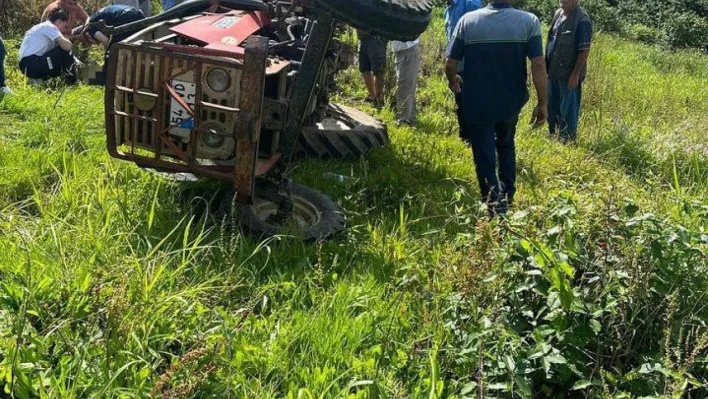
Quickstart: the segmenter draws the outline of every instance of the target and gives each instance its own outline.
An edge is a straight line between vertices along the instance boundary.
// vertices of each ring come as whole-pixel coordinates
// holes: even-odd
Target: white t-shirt
[[[394,52],[398,52],[406,50],[418,45],[420,39],[418,37],[416,40],[404,42],[400,41],[392,41],[392,48]]]
[[[22,42],[19,54],[19,59],[21,60],[26,57],[34,55],[42,56],[57,46],[56,39],[62,36],[62,35],[58,28],[50,21],[46,21],[34,26],[29,30],[26,33]]]

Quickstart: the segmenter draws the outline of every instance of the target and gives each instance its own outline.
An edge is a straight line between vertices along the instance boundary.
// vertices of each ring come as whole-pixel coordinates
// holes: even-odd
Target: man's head
[[[68,14],[64,9],[59,7],[51,11],[48,16],[48,20],[56,26],[61,31],[67,28],[69,18]]]
[[[559,4],[562,9],[567,12],[567,11],[571,11],[577,7],[579,3],[579,0],[559,0]]]

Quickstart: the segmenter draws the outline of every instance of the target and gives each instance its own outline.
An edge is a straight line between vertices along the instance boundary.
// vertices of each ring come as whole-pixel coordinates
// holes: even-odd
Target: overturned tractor
[[[108,152],[112,157],[133,162],[142,167],[169,173],[185,173],[232,182],[236,202],[241,204],[241,221],[247,229],[260,234],[276,234],[286,226],[293,227],[306,239],[318,239],[332,235],[344,227],[344,218],[338,205],[328,197],[284,178],[283,172],[293,157],[304,155],[322,157],[355,158],[388,143],[387,128],[374,118],[358,110],[328,102],[336,72],[347,66],[343,43],[338,39],[343,22],[390,39],[415,39],[428,25],[431,7],[427,0],[221,0],[189,0],[159,15],[116,28],[103,26],[102,31],[115,35],[133,31],[131,37],[110,45],[105,97]]]

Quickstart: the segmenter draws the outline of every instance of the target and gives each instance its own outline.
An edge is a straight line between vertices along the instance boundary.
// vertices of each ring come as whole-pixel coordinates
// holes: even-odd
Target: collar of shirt
[[[513,6],[509,3],[503,3],[497,2],[493,2],[489,4],[491,8],[501,9],[506,8],[510,8]]]

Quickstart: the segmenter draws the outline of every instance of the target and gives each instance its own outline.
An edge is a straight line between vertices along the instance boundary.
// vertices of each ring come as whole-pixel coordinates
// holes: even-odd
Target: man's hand
[[[548,112],[547,105],[543,104],[537,104],[533,112],[531,122],[533,130],[542,126],[546,123],[548,116]]]
[[[579,74],[573,73],[572,73],[569,78],[568,83],[568,88],[572,90],[573,89],[577,88],[579,84],[579,80],[580,78]]]
[[[459,94],[462,90],[461,86],[462,82],[462,79],[459,75],[455,75],[453,79],[449,82],[449,87],[451,91],[455,94]]]

